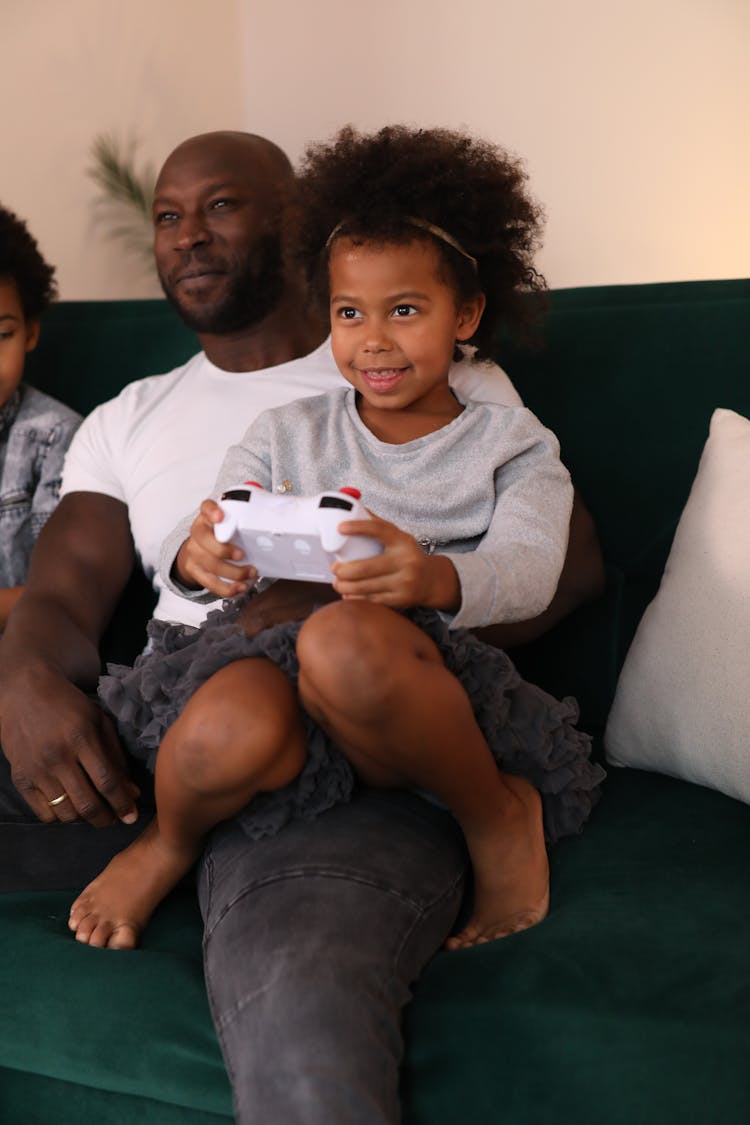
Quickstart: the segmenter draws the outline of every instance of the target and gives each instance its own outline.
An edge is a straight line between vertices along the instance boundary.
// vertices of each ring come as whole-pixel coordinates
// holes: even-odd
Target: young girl
[[[198,630],[152,621],[150,650],[132,669],[112,669],[99,688],[129,748],[155,766],[158,819],[74,902],[69,923],[79,940],[98,945],[133,946],[157,903],[196,860],[208,830],[236,814],[251,839],[278,831],[291,816],[315,817],[351,794],[355,777],[369,785],[413,788],[451,808],[465,834],[474,872],[474,913],[447,947],[460,948],[515,932],[542,920],[549,906],[546,842],[582,828],[604,773],[588,761],[589,739],[571,726],[577,710],[522,682],[505,654],[483,644],[464,628],[530,618],[543,611],[554,595],[566,549],[572,490],[554,438],[527,409],[457,401],[447,381],[457,343],[473,343],[485,355],[499,324],[520,324],[524,291],[542,285],[530,261],[539,222],[518,166],[493,147],[447,131],[388,128],[369,138],[346,129],[332,145],[310,151],[301,179],[304,206],[298,238],[311,283],[324,291],[330,309],[334,358],[350,387],[264,413],[227,455],[215,493],[249,478],[272,490],[304,495],[355,485],[375,520],[341,523],[342,533],[374,536],[384,547],[379,557],[334,565],[334,585],[308,619],[252,632],[243,629],[243,596],[257,576],[237,548],[217,543],[212,530],[223,514],[212,499],[173,532],[163,548],[163,577],[186,595],[205,600],[225,593],[233,598]]]

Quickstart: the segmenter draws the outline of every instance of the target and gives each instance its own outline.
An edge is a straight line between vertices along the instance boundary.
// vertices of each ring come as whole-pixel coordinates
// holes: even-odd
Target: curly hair
[[[360,134],[351,126],[345,126],[331,142],[308,147],[299,172],[300,200],[293,233],[298,255],[313,295],[327,304],[327,274],[330,243],[341,234],[359,243],[402,244],[420,239],[432,242],[439,251],[445,281],[454,288],[459,302],[484,292],[487,308],[473,340],[477,358],[490,358],[500,330],[524,339],[537,315],[539,305],[528,297],[546,290],[546,282],[533,263],[533,255],[539,244],[543,212],[526,191],[526,174],[520,162],[495,145],[449,129],[414,129],[403,126],[388,126],[371,135]],[[414,223],[415,219],[447,231],[466,253]],[[467,256],[476,259],[476,268]]]
[[[24,315],[28,319],[37,319],[46,309],[57,293],[54,277],[55,269],[46,262],[39,251],[36,240],[32,237],[25,223],[10,211],[0,206],[0,280],[12,280],[17,287]]]

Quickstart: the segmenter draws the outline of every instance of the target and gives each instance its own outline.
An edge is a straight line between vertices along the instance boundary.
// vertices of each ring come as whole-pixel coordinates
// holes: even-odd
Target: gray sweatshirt
[[[474,627],[533,618],[547,607],[555,593],[566,552],[573,491],[568,472],[559,459],[559,443],[528,409],[468,401],[461,415],[436,432],[402,445],[383,443],[364,426],[357,411],[354,389],[344,388],[263,412],[249,428],[242,441],[229,449],[212,494],[215,500],[229,487],[250,479],[273,491],[285,489],[298,497],[347,486],[359,489],[366,508],[411,534],[428,550],[451,558],[461,587],[461,607],[451,620],[452,627]],[[207,591],[187,591],[170,578],[173,563],[197,513],[193,512],[166,538],[161,555],[161,575],[169,589],[204,603],[216,598]]]

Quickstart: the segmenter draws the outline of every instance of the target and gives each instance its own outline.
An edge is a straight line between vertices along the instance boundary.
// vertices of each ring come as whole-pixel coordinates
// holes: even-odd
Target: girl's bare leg
[[[157,816],[135,842],[117,856],[72,904],[69,925],[80,942],[102,947],[134,948],[155,907],[186,873],[199,856],[206,833],[218,823],[238,813],[257,792],[277,789],[293,780],[304,764],[304,735],[294,689],[283,672],[268,660],[249,658],[232,663],[214,675],[195,694],[165,736],[158,754],[155,781]]]
[[[299,634],[297,649],[300,663],[299,696],[307,710],[329,733],[364,781],[376,786],[408,786],[430,791],[452,809],[463,830],[473,865],[475,884],[474,913],[462,931],[447,941],[447,948],[456,949],[498,938],[534,925],[545,917],[549,903],[549,876],[540,797],[528,781],[499,772],[475,719],[467,696],[457,679],[447,670],[435,645],[423,632],[398,613],[366,601],[349,600],[326,606],[309,618]]]

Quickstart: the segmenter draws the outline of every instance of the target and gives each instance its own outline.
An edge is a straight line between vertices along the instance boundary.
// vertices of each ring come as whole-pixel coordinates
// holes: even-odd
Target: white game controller
[[[224,514],[222,521],[214,526],[215,538],[222,543],[230,542],[244,550],[245,559],[237,565],[253,565],[261,576],[332,583],[333,579],[331,568],[333,562],[368,558],[383,552],[383,547],[377,540],[363,535],[341,535],[337,525],[346,520],[361,520],[373,518],[359,501],[360,491],[351,488],[325,492],[313,497],[298,497],[268,492],[255,482],[245,482],[224,491],[219,504]]]

